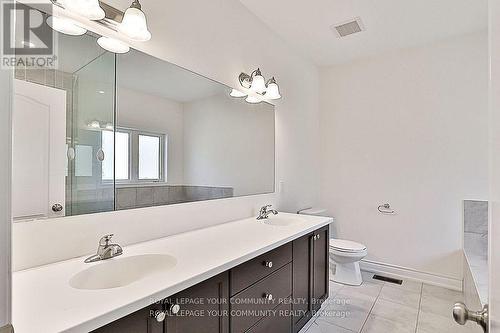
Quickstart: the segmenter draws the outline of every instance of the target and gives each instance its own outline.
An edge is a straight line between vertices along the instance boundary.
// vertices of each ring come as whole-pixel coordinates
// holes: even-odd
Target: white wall
[[[13,75],[11,70],[0,69],[0,153],[2,157],[0,161],[0,328],[10,322],[11,289],[10,282],[11,258],[10,254],[11,250],[11,150],[11,112],[12,79]],[[0,33],[3,33],[1,26]]]
[[[183,104],[156,96],[118,86],[117,89],[117,122],[118,126],[127,127],[142,130],[146,130],[155,133],[166,134],[168,143],[167,152],[167,182],[170,184],[183,184],[183,161],[184,157],[183,118]]]
[[[489,249],[488,253],[489,259],[489,293],[488,297],[489,303],[490,332],[497,333],[500,327],[500,243],[498,236],[500,233],[500,130],[500,2],[493,0],[489,0],[489,47],[490,77],[489,132],[490,144],[489,148],[490,166],[489,172],[490,178],[489,229]]]
[[[317,199],[318,178],[319,108],[318,98],[319,82],[318,71],[314,65],[299,56],[264,24],[245,8],[239,1],[228,0],[199,1],[195,0],[175,0],[171,1],[149,1],[143,5],[154,38],[146,43],[137,43],[137,47],[141,50],[231,86],[238,87],[238,76],[241,71],[250,72],[259,66],[266,77],[274,75],[279,82],[283,97],[277,104],[276,110],[277,162],[277,180],[284,180],[283,193],[168,206],[74,217],[45,221],[41,224],[30,223],[15,224],[14,258],[17,268],[27,267],[94,252],[98,238],[107,231],[115,232],[117,242],[128,244],[158,237],[180,231],[250,216],[255,214],[255,209],[265,203],[275,203],[282,210],[291,212],[313,205]],[[36,259],[28,249],[37,248]]]
[[[488,186],[487,125],[487,95],[488,79],[487,36],[485,32],[473,34],[424,47],[397,51],[377,57],[321,70],[321,127],[322,157],[321,202],[336,218],[335,230],[338,237],[360,241],[368,247],[368,260],[397,266],[458,280],[462,278],[462,200],[467,198],[486,199]],[[377,206],[389,202],[398,213],[394,216],[385,216],[378,213]]]
[[[252,105],[247,103],[240,99],[233,99],[225,95],[216,95],[205,99],[184,104],[184,141],[185,145],[184,160],[185,171],[184,176],[186,185],[226,186],[234,188],[234,196],[248,195],[250,193],[268,193],[274,191],[274,173],[275,167],[274,136],[275,128],[273,107],[264,103]]]

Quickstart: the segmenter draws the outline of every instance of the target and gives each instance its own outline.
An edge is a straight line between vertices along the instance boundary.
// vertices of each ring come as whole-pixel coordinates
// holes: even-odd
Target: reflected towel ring
[[[390,204],[386,203],[387,204],[379,205],[378,207],[378,211],[383,214],[395,214],[395,211],[391,209]]]

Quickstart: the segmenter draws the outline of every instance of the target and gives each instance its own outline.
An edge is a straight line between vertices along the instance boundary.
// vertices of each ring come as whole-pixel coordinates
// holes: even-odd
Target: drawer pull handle
[[[265,299],[269,301],[272,301],[273,299],[273,295],[271,294],[266,293],[264,296]]]
[[[154,312],[153,316],[156,320],[158,322],[163,322],[165,320],[166,316],[166,313],[167,312],[158,310]]]
[[[170,305],[169,306],[169,311],[171,314],[175,314],[179,313],[180,309],[180,305],[176,304],[172,304]]]
[[[271,268],[273,267],[273,262],[271,261],[265,261],[264,264],[266,267]]]

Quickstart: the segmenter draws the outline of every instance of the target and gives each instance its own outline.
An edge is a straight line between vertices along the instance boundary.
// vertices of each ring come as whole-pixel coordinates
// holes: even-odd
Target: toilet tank
[[[298,211],[297,213],[303,215],[321,216],[330,217],[332,217],[328,215],[327,209],[318,207],[311,207],[313,208],[309,208]],[[330,224],[329,233],[329,237],[332,238],[337,238],[336,235],[337,234],[335,226],[334,221]]]
[[[304,215],[323,216],[328,216],[327,214],[327,210],[323,208],[315,207],[311,207],[313,208],[309,208],[298,211],[298,214]]]

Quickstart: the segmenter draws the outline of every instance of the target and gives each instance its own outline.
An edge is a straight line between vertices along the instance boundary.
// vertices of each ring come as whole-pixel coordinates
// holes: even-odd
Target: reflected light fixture
[[[247,98],[246,101],[250,103],[257,103],[256,100],[262,101],[263,99],[272,100],[280,99],[281,97],[278,84],[277,83],[275,77],[273,77],[266,82],[259,68],[258,68],[249,75],[245,73],[241,73],[239,76],[239,80],[240,84],[243,88],[247,89],[256,94],[256,95],[251,98]],[[232,93],[236,90],[234,88],[230,95],[233,97],[244,97],[242,96],[236,96]]]
[[[100,20],[105,18],[105,11],[101,8],[98,0],[58,0],[64,7],[66,9],[73,12],[85,17],[86,18],[92,20]]]
[[[250,95],[244,100],[249,103],[254,104],[262,102],[263,101],[259,98],[255,96]]]
[[[230,93],[231,98],[232,97],[239,98],[245,97],[248,95],[244,93],[239,90],[235,89],[232,89]]]
[[[85,34],[87,30],[77,25],[77,23],[73,20],[68,18],[49,16],[46,20],[46,22],[52,29],[65,34],[70,35],[77,36]]]
[[[121,54],[129,52],[130,48],[129,46],[122,42],[116,39],[109,37],[101,36],[97,41],[98,45],[110,52],[117,53]]]
[[[100,122],[98,120],[95,120],[91,121],[88,125],[89,128],[98,129],[100,128]]]
[[[145,15],[141,8],[141,5],[138,0],[134,0],[129,8],[125,12],[122,21],[118,26],[118,31],[122,33],[132,40],[139,41],[147,41],[151,39],[151,33],[149,32]]]
[[[106,122],[105,129],[110,130],[114,130],[114,128],[113,123],[109,122],[107,124]]]
[[[281,95],[279,91],[279,87],[274,77],[273,77],[267,82],[266,87],[266,92],[264,96],[267,99],[272,100],[276,100],[281,98]]]

